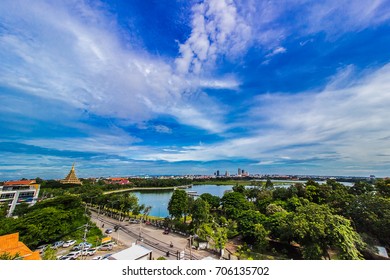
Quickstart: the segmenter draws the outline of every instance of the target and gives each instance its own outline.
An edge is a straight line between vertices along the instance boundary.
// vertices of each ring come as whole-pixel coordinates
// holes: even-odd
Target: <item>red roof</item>
[[[4,186],[23,185],[28,185],[36,183],[36,181],[34,180],[20,180],[18,181],[9,181],[4,183]]]
[[[109,180],[113,181],[117,181],[128,180],[127,178],[109,178]]]

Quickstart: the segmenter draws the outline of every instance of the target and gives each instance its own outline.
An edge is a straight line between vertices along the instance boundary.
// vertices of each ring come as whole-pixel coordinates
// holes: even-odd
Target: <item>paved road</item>
[[[116,224],[120,228],[109,235],[125,247],[129,247],[133,244],[139,244],[153,251],[152,256],[156,259],[161,256],[173,260],[177,259],[177,255],[181,253],[182,259],[184,251],[184,259],[204,259],[202,258],[212,255],[208,252],[204,251],[198,251],[194,249],[190,250],[188,238],[175,233],[171,233],[167,235],[163,234],[163,229],[155,227],[151,225],[141,224],[131,224],[128,222],[121,222],[106,216],[100,215],[93,211],[91,211],[92,215],[91,216],[92,221],[103,230],[107,228],[113,228]],[[173,247],[170,246],[172,241]],[[169,252],[169,256],[167,256],[167,252]],[[101,227],[104,223],[104,228]]]

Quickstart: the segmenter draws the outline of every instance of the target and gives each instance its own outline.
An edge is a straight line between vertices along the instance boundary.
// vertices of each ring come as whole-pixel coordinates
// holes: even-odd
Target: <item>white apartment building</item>
[[[9,181],[4,183],[3,186],[0,186],[0,203],[7,203],[9,208],[7,216],[9,217],[13,215],[12,214],[16,206],[17,205],[23,202],[25,202],[32,205],[36,203],[38,198],[40,188],[40,184],[37,184],[35,180],[21,180],[19,181]]]

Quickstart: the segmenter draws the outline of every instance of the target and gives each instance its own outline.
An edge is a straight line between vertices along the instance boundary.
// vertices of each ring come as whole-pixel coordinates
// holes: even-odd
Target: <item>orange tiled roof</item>
[[[0,254],[7,253],[8,253],[12,256],[18,254],[25,260],[41,260],[41,258],[38,251],[33,252],[22,242],[19,241],[19,233],[15,233],[11,234],[0,236]]]
[[[4,183],[4,186],[19,185],[28,185],[36,183],[36,181],[34,180],[20,180],[18,181],[9,181]]]

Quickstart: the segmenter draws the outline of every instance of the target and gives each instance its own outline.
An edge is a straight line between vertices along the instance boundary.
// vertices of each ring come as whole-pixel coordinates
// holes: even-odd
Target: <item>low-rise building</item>
[[[140,245],[138,245],[134,244],[132,247],[128,248],[117,253],[111,255],[108,259],[111,260],[151,260],[152,258],[152,251]]]
[[[13,234],[9,234],[1,236],[0,237],[0,255],[7,254],[11,257],[13,257],[17,256],[16,260],[17,259],[26,260],[41,260],[41,259],[39,251],[34,251],[34,252],[27,247],[23,242],[19,241],[19,233],[11,233]]]
[[[8,217],[12,216],[12,214],[16,206],[17,205],[23,202],[27,203],[32,205],[36,203],[38,198],[40,188],[40,184],[37,184],[35,180],[21,180],[17,181],[9,181],[4,183],[3,186],[0,186],[0,203],[4,203],[8,204]]]

